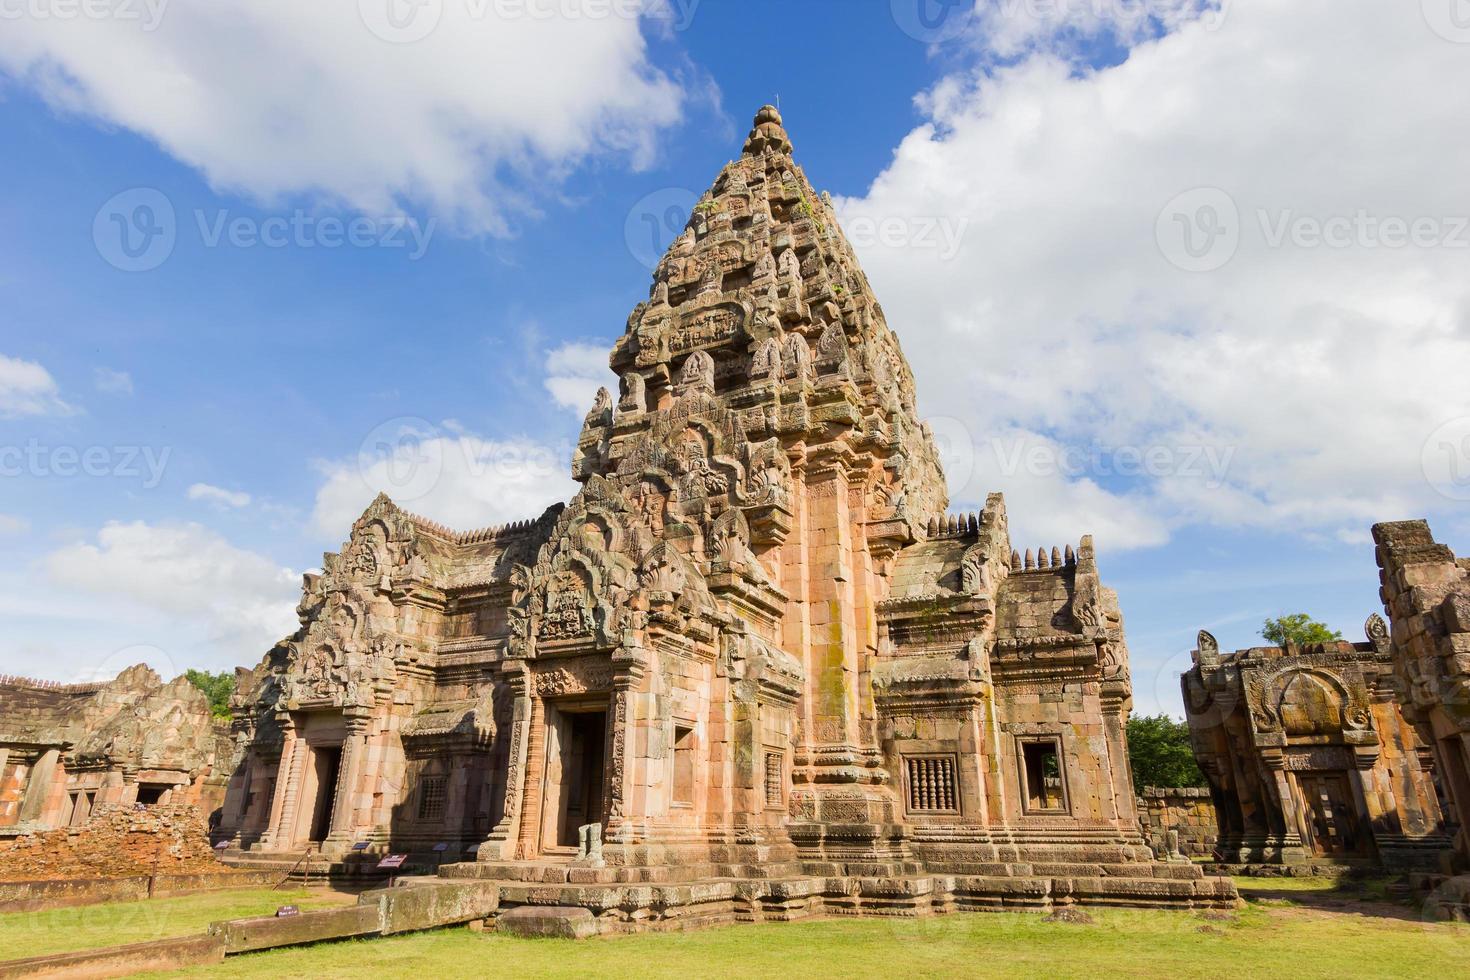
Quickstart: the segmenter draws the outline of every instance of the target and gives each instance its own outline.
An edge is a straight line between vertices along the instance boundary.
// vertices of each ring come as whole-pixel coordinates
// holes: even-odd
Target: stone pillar
[[[1273,778],[1283,816],[1284,832],[1281,842],[1282,860],[1289,862],[1299,861],[1305,858],[1304,841],[1308,839],[1305,824],[1306,819],[1291,787],[1291,780],[1285,768],[1285,757],[1279,752],[1263,753],[1263,758]]]
[[[1381,834],[1397,834],[1401,832],[1392,785],[1376,767],[1380,755],[1376,744],[1372,746],[1357,746],[1353,751],[1354,768],[1349,774],[1349,781],[1354,794],[1354,801],[1361,830],[1373,842]]]
[[[293,726],[287,729],[282,751],[269,827],[261,842],[264,847],[286,848],[292,845],[291,835],[297,812],[305,763],[309,753],[305,741],[296,734]]]
[[[1137,827],[1137,788],[1133,784],[1127,748],[1126,723],[1128,689],[1126,684],[1112,679],[1102,685],[1107,693],[1101,700],[1109,782],[1107,795],[1112,811],[1109,818],[1125,833]]]
[[[542,780],[539,775],[544,769],[545,725],[544,703],[540,697],[530,697],[526,761],[522,777],[521,808],[515,858],[525,860],[537,858],[541,825]]]
[[[368,719],[364,717],[350,717],[346,719],[347,733],[343,743],[337,781],[334,794],[328,842],[349,842],[354,835],[357,809],[358,783],[366,750]]]
[[[514,662],[514,669],[507,671],[505,680],[512,693],[513,701],[502,800],[502,813],[477,853],[478,860],[514,859],[514,847],[519,827],[520,803],[526,782],[527,745],[532,708],[532,698],[528,696],[529,679],[522,663]]]
[[[610,737],[608,743],[608,757],[605,764],[607,795],[605,810],[607,815],[605,841],[616,844],[626,843],[633,834],[635,821],[641,821],[647,814],[646,790],[637,786],[639,766],[636,759],[648,744],[647,726],[658,722],[652,715],[652,697],[646,711],[637,707],[652,658],[650,651],[635,642],[614,652],[615,672],[609,714]]]
[[[247,751],[240,765],[227,783],[219,830],[221,834],[237,837],[243,826],[246,815],[245,808],[256,766],[254,751]]]
[[[263,833],[269,827],[276,795],[274,791],[275,782],[270,775],[274,769],[279,779],[279,759],[273,767],[264,759],[257,759],[257,763],[253,768],[246,794],[247,803],[244,810],[242,822],[242,831],[252,833]],[[263,797],[267,787],[271,787],[270,800]],[[255,794],[252,808],[250,797],[251,792]]]
[[[857,760],[846,758],[857,741],[856,722],[857,637],[854,610],[851,519],[848,510],[847,480],[840,469],[812,473],[806,496],[806,569],[810,584],[810,600],[807,606],[811,629],[808,681],[811,704],[812,736],[819,758],[835,751],[840,760],[849,764]]]
[[[42,819],[50,796],[60,759],[60,749],[52,747],[45,750],[37,761],[31,768],[19,814],[20,822],[25,823]]]

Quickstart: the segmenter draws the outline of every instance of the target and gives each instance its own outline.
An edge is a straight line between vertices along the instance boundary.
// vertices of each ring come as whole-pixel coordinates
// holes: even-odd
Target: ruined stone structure
[[[1214,855],[1225,863],[1366,863],[1394,870],[1439,870],[1445,867],[1450,846],[1435,789],[1431,751],[1406,721],[1398,701],[1388,627],[1376,613],[1366,622],[1367,643],[1331,642],[1298,647],[1258,647],[1222,655],[1214,636],[1201,630],[1192,668],[1181,682],[1193,748],[1210,787],[1220,827]]]
[[[1210,790],[1197,787],[1168,788],[1147,787],[1138,793],[1138,809],[1140,822],[1156,854],[1189,858],[1213,858],[1218,835],[1218,824]]]
[[[207,697],[182,676],[167,683],[142,663],[103,683],[65,685],[19,678],[0,678],[0,835],[7,836],[85,825],[96,808],[108,804],[193,804],[209,814],[222,803],[225,781],[233,768],[228,733],[213,719]]]
[[[139,806],[134,803],[98,803],[84,824],[19,836],[0,838],[0,881],[78,879],[227,871],[211,849],[205,815],[195,805],[171,803]]]
[[[999,494],[979,513],[952,517],[933,440],[916,413],[913,376],[833,213],[796,164],[777,110],[763,107],[738,159],[724,167],[657,268],[648,300],[636,306],[610,357],[620,392],[598,392],[571,463],[582,490],[531,523],[460,533],[406,513],[380,495],[304,587],[299,628],[242,677],[234,727],[244,758],[229,787],[224,832],[247,858],[371,847],[477,855],[445,874],[542,883],[536,901],[589,905],[615,916],[670,916],[672,906],[709,903],[708,915],[790,915],[821,908],[866,911],[1106,901],[1186,905],[1231,902],[1231,887],[1188,866],[1154,862],[1139,830],[1123,732],[1131,701],[1127,651],[1116,596],[1101,585],[1092,543],[1013,551]],[[687,883],[677,894],[625,887],[638,882]]]
[[[1438,897],[1444,914],[1470,920],[1470,876],[1462,875],[1470,866],[1470,828],[1466,828],[1470,805],[1470,559],[1458,557],[1447,547],[1435,541],[1426,521],[1407,521],[1374,525],[1373,531],[1380,574],[1381,597],[1390,620],[1392,663],[1398,684],[1403,712],[1418,734],[1424,756],[1432,758],[1444,799],[1445,814],[1455,827],[1456,870],[1462,873]]]

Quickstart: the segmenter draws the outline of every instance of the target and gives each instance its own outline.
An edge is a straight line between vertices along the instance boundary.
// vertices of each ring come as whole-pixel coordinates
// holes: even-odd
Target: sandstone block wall
[[[1150,787],[1142,790],[1137,800],[1139,820],[1151,844],[1162,850],[1166,843],[1167,831],[1173,829],[1179,831],[1179,846],[1181,853],[1190,858],[1212,856],[1218,833],[1217,816],[1207,788],[1158,788]]]

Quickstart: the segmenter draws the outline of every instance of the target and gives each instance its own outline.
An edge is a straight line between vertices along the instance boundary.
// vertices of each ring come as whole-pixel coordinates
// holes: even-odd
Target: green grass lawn
[[[355,903],[355,897],[320,889],[292,889],[275,891],[259,889],[212,892],[188,896],[37,911],[0,914],[0,960],[4,960],[202,933],[212,921],[271,913],[282,904],[294,904],[304,909]]]
[[[1315,889],[1295,880],[1290,887],[1296,897],[1255,900],[1226,917],[1159,911],[1093,910],[1091,924],[1056,923],[1036,914],[962,914],[922,920],[842,919],[718,928],[678,934],[650,934],[583,941],[525,940],[455,929],[376,940],[343,942],[236,957],[219,966],[189,973],[223,977],[445,977],[487,973],[518,977],[734,978],[773,975],[909,978],[961,976],[1132,977],[1385,977],[1470,975],[1470,926],[1420,922],[1409,907],[1356,902],[1351,891],[1334,891],[1332,881],[1317,880]]]
[[[1329,892],[1338,890],[1340,884],[1350,891],[1355,884],[1380,883],[1382,879],[1371,878],[1358,880],[1345,878],[1319,877],[1261,877],[1235,876],[1231,878],[1242,896],[1248,898],[1254,893],[1261,892],[1293,891],[1308,892]]]
[[[1323,879],[1236,879],[1248,904],[1234,914],[1090,909],[1091,924],[1056,922],[1035,914],[962,914],[919,920],[848,918],[597,939],[590,941],[525,940],[453,929],[382,939],[329,943],[234,957],[219,966],[180,973],[226,977],[451,977],[491,972],[519,977],[675,978],[685,980],[784,974],[855,977],[1028,976],[1064,977],[1141,976],[1217,978],[1226,975],[1307,978],[1438,976],[1470,975],[1470,926],[1421,922],[1411,907],[1388,901],[1384,882]],[[323,890],[221,892],[161,900],[0,915],[0,959],[200,933],[212,920],[270,913],[281,903],[310,908],[353,902],[351,897]]]

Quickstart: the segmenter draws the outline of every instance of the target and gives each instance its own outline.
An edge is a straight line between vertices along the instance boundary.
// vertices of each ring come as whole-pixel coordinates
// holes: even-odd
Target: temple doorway
[[[1307,821],[1311,837],[1308,845],[1318,857],[1350,857],[1363,852],[1363,840],[1359,830],[1351,787],[1346,776],[1339,773],[1299,773],[1296,778],[1306,810]]]
[[[548,709],[548,741],[545,803],[543,811],[543,847],[577,848],[580,826],[603,821],[607,727],[606,707],[567,706]]]
[[[314,789],[308,842],[319,843],[325,840],[330,832],[334,798],[340,770],[342,746],[314,746],[311,750],[311,772],[314,777]]]

